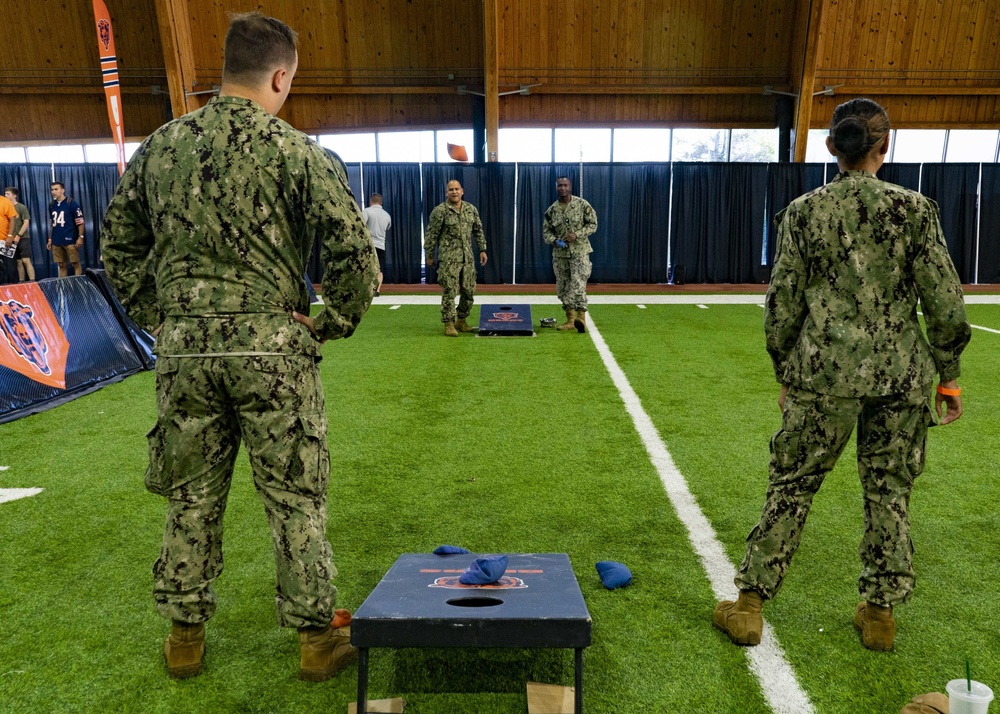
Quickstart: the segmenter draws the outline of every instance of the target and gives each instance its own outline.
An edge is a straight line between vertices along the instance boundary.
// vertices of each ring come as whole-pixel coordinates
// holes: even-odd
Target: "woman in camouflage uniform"
[[[859,549],[862,565],[854,623],[868,649],[887,650],[893,646],[895,628],[892,607],[909,599],[914,583],[908,509],[914,479],[923,471],[927,429],[934,421],[928,398],[935,375],[939,376],[935,405],[942,425],[957,420],[963,411],[959,388],[960,356],[970,337],[960,282],[946,247],[936,204],[918,193],[876,179],[888,150],[890,126],[886,111],[869,99],[855,99],[835,109],[827,144],[841,171],[829,184],[793,201],[778,217],[778,246],[765,308],[765,337],[779,385],[783,424],[771,441],[770,478],[763,515],[748,537],[746,554],[734,581],[740,591],[737,602],[724,601],[715,608],[713,622],[737,644],[757,645],[762,633],[761,605],[776,594],[799,542],[813,498],[857,426],[857,459],[864,495],[865,532]],[[926,339],[916,318],[919,301],[927,326]]]

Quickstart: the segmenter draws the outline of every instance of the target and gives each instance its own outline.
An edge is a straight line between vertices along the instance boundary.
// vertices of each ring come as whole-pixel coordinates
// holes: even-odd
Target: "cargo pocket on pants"
[[[305,492],[317,496],[325,494],[328,484],[330,467],[329,452],[327,442],[327,427],[325,415],[317,414],[300,414],[298,418],[304,433],[304,437],[299,446],[299,454],[303,469],[303,482],[302,487]]]
[[[166,463],[166,453],[163,436],[163,429],[157,422],[147,434],[149,453],[149,460],[144,480],[145,486],[148,491],[158,495],[165,496],[169,478],[169,469]]]

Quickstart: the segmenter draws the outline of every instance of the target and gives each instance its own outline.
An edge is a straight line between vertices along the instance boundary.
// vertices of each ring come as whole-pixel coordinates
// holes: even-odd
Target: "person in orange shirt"
[[[12,252],[9,257],[5,254],[15,245],[13,232],[14,220],[17,216],[17,212],[12,202],[4,196],[0,196],[0,241],[3,241],[3,248],[0,252],[0,283],[14,283],[18,282],[16,267]]]

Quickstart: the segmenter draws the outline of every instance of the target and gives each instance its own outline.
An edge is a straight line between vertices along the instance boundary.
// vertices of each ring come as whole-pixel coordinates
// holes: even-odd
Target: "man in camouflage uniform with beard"
[[[543,238],[546,243],[553,246],[553,267],[556,278],[557,292],[568,320],[556,329],[565,331],[576,328],[579,333],[586,332],[586,321],[587,303],[586,286],[592,267],[589,255],[593,251],[588,237],[597,231],[597,216],[591,205],[584,199],[572,195],[572,186],[568,177],[559,177],[556,183],[558,200],[547,209],[543,221]]]
[[[780,391],[782,426],[771,441],[770,479],[762,517],[748,536],[746,554],[734,581],[740,592],[737,602],[723,601],[716,608],[712,622],[737,644],[758,645],[762,631],[761,604],[776,594],[799,543],[812,500],[857,426],[857,461],[864,494],[865,531],[859,549],[862,565],[854,623],[867,649],[890,650],[895,636],[894,606],[907,601],[914,587],[908,504],[914,481],[924,468],[927,430],[934,420],[928,397],[936,373],[939,377],[935,407],[943,425],[955,421],[963,413],[959,387],[960,356],[970,338],[960,282],[948,252],[934,202],[917,193],[878,180],[875,175],[888,150],[889,122],[884,110],[871,100],[857,99],[840,106],[834,114],[828,145],[842,171],[827,185],[793,201],[778,217],[778,245],[765,307],[765,336]],[[926,339],[917,318],[918,301],[928,327]]]
[[[163,649],[170,675],[179,679],[201,672],[207,622],[217,609],[212,583],[223,571],[223,521],[234,465],[241,439],[245,442],[256,487],[270,523],[277,571],[277,617],[281,626],[299,628],[301,649],[300,678],[316,681],[327,679],[351,657],[348,611],[334,611],[336,571],[326,536],[329,460],[326,411],[318,367],[324,340],[350,337],[370,304],[377,278],[377,263],[371,239],[347,184],[346,171],[316,143],[274,116],[284,104],[297,66],[297,36],[284,23],[257,13],[235,16],[227,33],[222,89],[205,107],[165,125],[144,141],[130,162],[105,216],[101,247],[110,280],[130,317],[157,337],[157,423],[148,435],[150,459],[145,486],[169,501],[161,554],[154,566],[154,596],[159,613],[174,622]],[[312,319],[303,274],[315,240],[322,245],[324,309]]]
[[[479,249],[479,264],[484,267],[487,263],[486,242],[478,210],[471,204],[462,200],[464,192],[459,181],[451,179],[446,186],[446,201],[432,209],[425,237],[426,265],[432,268],[435,264],[435,248],[437,249],[438,281],[442,288],[442,319],[446,336],[457,337],[459,332],[472,332],[472,328],[467,324],[467,318],[471,311],[476,291],[476,269],[471,248],[471,240],[475,240]],[[460,298],[456,312],[455,299],[459,294]]]

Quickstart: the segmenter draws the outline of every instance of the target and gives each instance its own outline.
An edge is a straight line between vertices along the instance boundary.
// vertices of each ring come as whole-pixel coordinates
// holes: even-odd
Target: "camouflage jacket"
[[[838,174],[829,184],[795,200],[778,217],[778,244],[764,315],[766,343],[779,383],[841,397],[885,395],[929,387],[936,371],[942,381],[959,377],[961,354],[972,332],[965,314],[961,285],[946,246],[935,202],[915,192],[881,181],[866,171],[848,171]],[[919,300],[927,326],[926,339],[916,318]]]
[[[573,195],[571,202],[565,206],[557,201],[546,210],[543,222],[543,238],[545,243],[553,246],[553,257],[567,257],[592,253],[589,236],[596,232],[598,226],[596,213],[588,201]],[[555,240],[561,240],[566,233],[575,233],[578,239],[563,248],[555,245]]]
[[[101,234],[103,258],[109,278],[128,314],[148,331],[164,323],[156,344],[158,354],[319,354],[319,342],[290,313],[310,314],[304,277],[314,240],[320,240],[325,305],[314,321],[320,339],[350,337],[370,304],[377,280],[377,260],[366,225],[350,191],[343,165],[308,137],[248,99],[227,96],[213,98],[205,107],[166,124],[146,139],[130,161],[104,217]]]
[[[486,243],[482,225],[478,211],[472,204],[462,200],[459,210],[445,202],[440,204],[431,211],[424,245],[427,256],[433,258],[435,247],[438,251],[437,263],[462,262],[474,263],[471,247],[471,239],[475,239],[480,252],[486,252]]]

